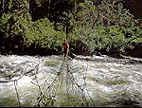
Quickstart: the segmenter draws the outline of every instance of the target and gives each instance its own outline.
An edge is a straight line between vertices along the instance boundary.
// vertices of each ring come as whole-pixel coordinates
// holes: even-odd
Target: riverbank
[[[1,54],[4,55],[21,55],[25,56],[23,55],[36,56],[48,56],[55,55],[59,55],[63,54],[63,52],[62,48],[58,48],[58,50],[50,49],[45,49],[47,48],[43,49],[45,48],[42,49],[38,48],[40,49],[33,48],[35,49],[31,48],[27,48],[29,49],[20,50],[18,49],[14,51],[2,51]],[[123,52],[122,54],[118,51],[120,50],[115,49],[108,51],[105,50],[107,49],[103,49],[97,52],[98,51],[94,52],[94,55],[101,56],[101,55],[105,55],[110,56],[116,58],[124,58],[120,55],[128,56],[126,57],[131,57],[142,58],[142,45],[140,44],[136,46],[135,47],[131,46],[133,48],[127,48],[124,54]],[[84,56],[84,55],[88,56],[92,56],[93,55],[89,55],[87,52],[83,51],[82,50],[83,54],[80,54],[82,53],[78,50],[76,50],[72,52],[70,50],[69,56],[74,58],[74,54],[76,55],[80,55]],[[59,50],[61,51],[58,51]]]

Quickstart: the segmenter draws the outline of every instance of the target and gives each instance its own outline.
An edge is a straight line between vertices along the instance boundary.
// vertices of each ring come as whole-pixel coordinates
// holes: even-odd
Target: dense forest
[[[142,24],[141,17],[136,17],[129,9],[128,3],[125,2],[125,0],[1,0],[0,3],[0,50],[1,54],[17,54],[24,55],[22,54],[35,55],[40,55],[63,54],[62,46],[64,39],[69,40],[70,44],[70,57],[73,53],[76,54],[86,55],[101,54],[105,54],[117,57],[120,57],[121,54],[125,55],[138,57],[142,57]]]

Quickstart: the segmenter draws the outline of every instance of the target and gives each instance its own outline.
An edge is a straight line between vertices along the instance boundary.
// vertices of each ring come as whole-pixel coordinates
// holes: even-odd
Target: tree
[[[26,27],[25,26],[25,20],[30,20],[30,16],[28,12],[27,1],[23,0],[3,0],[4,4],[3,9],[1,13],[0,24],[0,30],[2,42],[1,46],[1,50],[5,51],[8,50],[17,50],[17,49],[22,47],[22,45],[24,42],[24,36]]]

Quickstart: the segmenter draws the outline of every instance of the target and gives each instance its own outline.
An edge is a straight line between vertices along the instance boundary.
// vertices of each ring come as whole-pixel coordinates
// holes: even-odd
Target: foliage
[[[29,27],[26,33],[26,35],[27,43],[36,45],[43,48],[55,48],[55,46],[61,46],[63,42],[65,35],[65,33],[61,31],[58,31],[54,30],[54,28],[53,23],[49,23],[51,22],[46,18],[42,19],[36,21],[29,25]]]
[[[118,53],[123,53],[129,42],[130,44],[135,36],[135,38],[139,38],[142,36],[141,31],[142,28],[139,26],[135,26],[138,25],[138,20],[134,19],[134,17],[128,10],[123,7],[123,1],[121,0],[102,0],[101,4],[96,6],[94,6],[92,1],[88,0],[86,0],[86,2],[80,4],[80,11],[76,13],[75,17],[76,15],[77,21],[72,25],[74,25],[72,34],[73,36],[75,35],[76,37],[79,36],[78,40],[79,38],[90,50],[90,54],[94,53],[95,51],[99,51],[102,49],[104,49],[108,52],[112,50],[117,50],[120,52]],[[141,38],[139,41],[140,42]]]
[[[1,41],[0,39],[1,43],[0,46],[1,52],[4,51],[9,51],[10,53],[16,51],[17,53],[17,49],[21,49],[23,47],[24,41],[25,31],[26,31],[24,22],[27,20],[27,21],[30,20],[30,15],[28,11],[27,2],[28,1],[20,0],[22,1],[16,0],[11,0],[7,1],[7,4],[5,4],[3,2],[3,11],[1,11],[0,23],[0,27]],[[5,0],[3,1],[6,2]]]
[[[90,28],[92,27],[85,28],[87,27],[82,26],[84,27],[81,27],[78,31],[80,38],[85,45],[90,49],[90,53],[94,53],[96,49],[97,50],[100,50],[104,48],[118,47],[117,46],[124,43],[125,42],[124,38],[125,40],[124,34],[119,29],[112,26],[113,27],[106,28],[99,26],[101,27],[97,27],[93,29]]]
[[[25,30],[23,26],[22,21],[23,19],[27,19],[29,18],[29,14],[27,8],[27,2],[23,0],[21,1],[15,0],[17,1],[10,0],[8,4],[9,4],[9,8],[8,6],[9,11],[6,13],[4,12],[1,17],[0,24],[0,32],[4,33],[5,36],[10,37],[10,36],[13,37],[19,35],[24,35],[25,31]]]

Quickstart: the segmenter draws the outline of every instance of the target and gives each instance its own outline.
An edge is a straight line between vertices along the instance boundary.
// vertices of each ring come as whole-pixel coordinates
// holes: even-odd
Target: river
[[[78,56],[74,58],[69,58],[64,61],[62,54],[58,56],[56,55],[40,57],[42,56],[30,56],[26,55],[22,56],[16,55],[0,55],[0,106],[33,106],[39,107],[50,106],[93,106],[97,107],[101,106],[106,107],[142,107],[142,69],[141,71],[142,63],[142,58],[131,58],[119,59],[110,57],[105,55],[89,57],[90,56]]]

